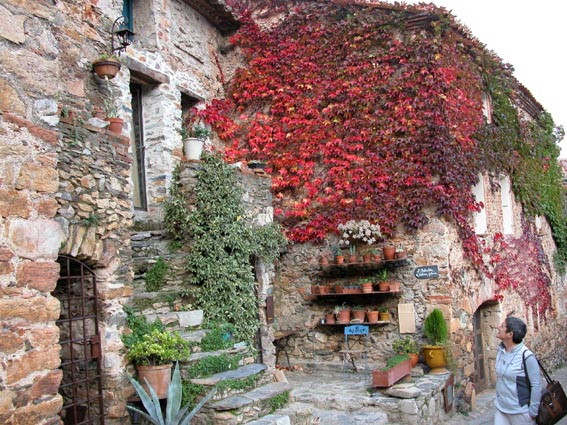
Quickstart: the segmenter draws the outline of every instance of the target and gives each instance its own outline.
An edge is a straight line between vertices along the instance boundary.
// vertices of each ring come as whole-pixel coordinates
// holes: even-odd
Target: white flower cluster
[[[350,220],[345,223],[338,223],[338,231],[342,234],[342,238],[339,242],[339,246],[348,246],[352,244],[354,245],[358,242],[370,245],[378,241],[381,237],[380,226],[376,224],[372,224],[367,220]]]

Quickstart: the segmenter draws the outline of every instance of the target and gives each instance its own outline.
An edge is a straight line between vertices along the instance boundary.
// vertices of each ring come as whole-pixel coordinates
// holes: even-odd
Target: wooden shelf
[[[385,260],[378,262],[370,261],[372,262],[359,262],[339,264],[335,264],[321,265],[320,276],[335,276],[337,277],[342,276],[366,274],[378,271],[385,268],[389,268],[391,269],[404,266],[409,264],[407,256],[406,258],[391,260]]]
[[[400,293],[403,291],[400,290],[396,291],[375,291],[364,293],[365,292],[349,293],[338,293],[332,292],[334,293],[317,294],[313,294],[314,297],[325,297],[354,296],[361,296],[387,294],[395,294]]]
[[[371,325],[369,326],[376,325],[380,326],[383,325],[387,325],[391,323],[390,321],[380,321],[372,323],[368,322],[364,322],[360,323],[361,322],[353,323],[336,323],[332,324],[322,323],[318,324],[321,326],[335,327],[340,326],[361,325]]]

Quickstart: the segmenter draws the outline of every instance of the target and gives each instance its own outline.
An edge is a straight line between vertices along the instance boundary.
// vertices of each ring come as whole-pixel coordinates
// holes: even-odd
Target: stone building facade
[[[188,109],[224,94],[223,82],[230,77],[240,59],[228,46],[228,36],[239,27],[237,20],[221,0],[60,0],[56,1],[4,0],[0,8],[0,150],[0,422],[8,424],[56,424],[65,417],[60,389],[64,379],[63,366],[74,349],[99,361],[102,409],[106,424],[129,423],[124,404],[132,392],[126,381],[127,364],[120,337],[125,324],[124,306],[143,296],[139,277],[148,263],[167,253],[161,209],[175,166],[182,161],[181,121]],[[468,402],[474,397],[474,374],[482,363],[486,386],[493,384],[492,367],[496,344],[493,335],[504,314],[514,309],[523,318],[531,317],[516,294],[506,293],[502,302],[496,300],[494,286],[466,266],[454,226],[434,218],[418,235],[398,235],[410,255],[407,265],[394,271],[402,284],[402,294],[382,300],[394,313],[398,303],[414,303],[418,335],[427,311],[440,306],[450,324],[454,357]],[[273,268],[257,264],[261,318],[266,323],[264,302],[273,292],[276,302],[275,327],[296,331],[289,341],[292,363],[337,366],[341,361],[336,352],[343,335],[322,330],[318,325],[327,306],[310,296],[310,285],[319,278],[318,258],[335,242],[331,236],[324,246],[296,245],[281,257],[272,288]],[[565,354],[556,349],[565,335],[565,282],[553,271],[551,321],[539,323],[530,320],[530,341],[550,366],[565,362]],[[126,49],[120,74],[111,81],[100,80],[91,70],[92,60],[110,48],[112,24],[126,9],[132,14],[133,44]],[[72,346],[61,340],[77,310],[59,285],[60,281],[77,279],[96,301],[95,320],[88,322],[75,337],[81,340]],[[270,178],[245,173],[241,176],[249,209],[262,221],[271,220]],[[501,193],[485,178],[487,238],[502,228]],[[389,344],[398,335],[396,315],[390,325],[372,330],[372,362],[379,363],[390,353]],[[112,97],[126,125],[121,135],[112,134],[91,113]],[[261,333],[264,361],[273,366],[273,328],[264,325]],[[413,276],[414,267],[432,264],[439,265],[440,279],[418,280]],[[540,235],[548,257],[555,249],[548,225],[542,220]],[[513,232],[521,230],[521,207],[512,202]],[[195,164],[184,163],[183,175],[189,187]],[[483,342],[481,350],[474,342],[475,330]],[[167,303],[152,307],[157,315]],[[74,111],[74,119],[61,111]],[[82,373],[90,367],[76,366]]]

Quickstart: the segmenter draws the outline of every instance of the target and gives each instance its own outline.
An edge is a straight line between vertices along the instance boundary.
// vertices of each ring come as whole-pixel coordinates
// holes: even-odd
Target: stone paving
[[[402,382],[384,392],[370,393],[371,375],[331,373],[327,371],[316,371],[311,373],[299,372],[287,372],[286,377],[293,388],[292,397],[296,404],[310,407],[311,421],[302,423],[318,423],[327,425],[388,424],[416,424],[423,423],[429,424],[442,423],[449,425],[492,425],[494,418],[494,403],[495,392],[492,388],[477,395],[474,410],[465,415],[454,411],[450,413],[450,417],[439,413],[426,417],[416,416],[414,411],[408,411],[407,415],[400,415],[400,410],[405,409],[401,405],[416,395],[411,393],[435,394],[448,375],[427,375],[414,378],[406,383]],[[551,372],[552,378],[558,380],[567,390],[567,366]],[[567,417],[561,420],[557,425],[567,425]],[[421,410],[422,415],[427,406]],[[290,423],[300,423],[293,420]]]
[[[495,390],[486,390],[477,396],[476,401],[476,406],[474,411],[470,412],[467,416],[459,414],[455,414],[450,420],[445,423],[448,425],[492,425],[494,420],[494,406]],[[552,379],[559,381],[564,389],[567,390],[567,366],[565,366],[552,372],[549,371]],[[557,425],[567,425],[567,417],[564,417],[561,421],[557,422]]]

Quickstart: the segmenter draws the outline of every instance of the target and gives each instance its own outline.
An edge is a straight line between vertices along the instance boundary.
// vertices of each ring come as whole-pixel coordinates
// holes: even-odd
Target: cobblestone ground
[[[494,390],[487,390],[478,395],[477,398],[476,409],[467,415],[457,414],[445,423],[448,425],[492,425],[494,420],[494,402],[495,394]],[[567,391],[567,365],[550,373],[551,377],[561,383],[563,388]],[[559,425],[567,425],[567,417],[564,418],[556,424]]]

